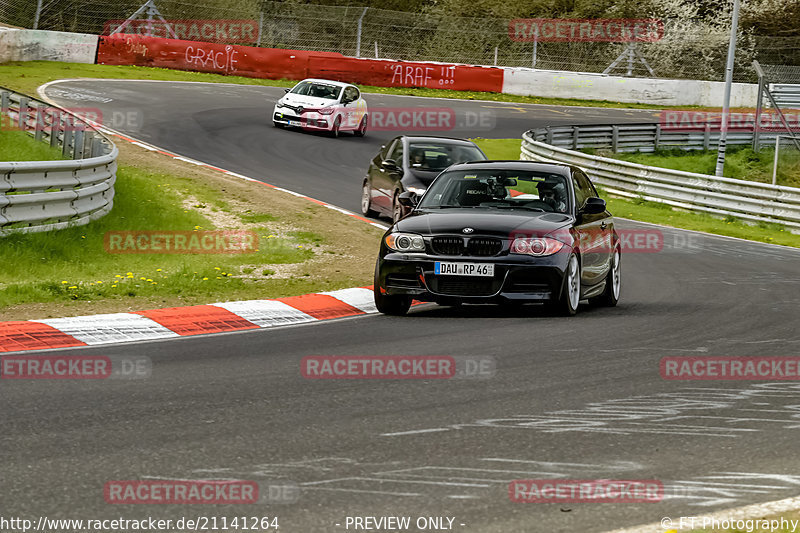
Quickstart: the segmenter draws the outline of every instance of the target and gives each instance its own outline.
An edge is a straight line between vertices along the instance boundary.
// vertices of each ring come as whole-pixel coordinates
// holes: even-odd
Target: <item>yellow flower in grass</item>
[[[155,270],[158,272],[162,272],[162,269],[160,268]]]
[[[75,285],[68,287],[70,289],[75,289],[79,288]]]
[[[65,280],[60,283],[64,284],[68,284],[68,281]]]
[[[115,275],[115,278],[122,278],[122,276],[120,275]]]
[[[201,278],[203,279],[201,280],[205,281],[209,279],[208,277]]]
[[[146,278],[144,277],[140,277],[140,280],[146,281]]]

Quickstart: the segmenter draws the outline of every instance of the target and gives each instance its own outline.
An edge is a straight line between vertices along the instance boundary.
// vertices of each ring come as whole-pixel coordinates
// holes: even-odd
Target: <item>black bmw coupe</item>
[[[608,306],[616,306],[620,291],[620,245],[611,214],[584,172],[572,166],[521,161],[481,161],[451,166],[436,179],[417,203],[413,193],[404,193],[399,199],[413,210],[383,235],[375,272],[374,293],[379,312],[394,315],[406,314],[413,299],[448,305],[467,303],[545,303],[562,315],[575,315],[581,300]]]

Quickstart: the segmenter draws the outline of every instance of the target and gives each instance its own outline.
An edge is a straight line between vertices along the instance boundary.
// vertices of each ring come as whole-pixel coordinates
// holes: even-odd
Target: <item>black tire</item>
[[[360,124],[358,128],[354,131],[354,135],[358,137],[363,137],[366,135],[368,124],[368,115],[364,115]]]
[[[363,215],[366,217],[375,217],[379,214],[371,208],[371,186],[368,180],[365,179],[362,186],[361,210]]]
[[[403,206],[399,202],[399,191],[395,191],[392,202],[392,222],[395,223],[402,219],[405,214]]]
[[[614,307],[617,305],[621,288],[621,272],[620,268],[621,252],[619,248],[616,248],[612,256],[612,265],[606,279],[606,285],[603,293],[590,299],[590,303],[593,305],[607,307]]]
[[[331,130],[330,135],[335,138],[339,137],[340,133],[341,122],[341,118],[340,116],[335,119]]]
[[[556,300],[549,304],[552,311],[556,314],[562,316],[574,316],[577,312],[580,299],[580,265],[579,260],[576,254],[571,254],[568,263],[567,271],[565,272],[564,279],[560,295]]]
[[[412,300],[410,296],[400,295],[388,295],[381,292],[379,282],[378,267],[378,263],[376,263],[374,283],[374,301],[377,309],[380,313],[393,316],[404,316],[410,308]]]
[[[284,128],[284,125],[278,122],[273,120],[273,126],[277,128],[282,129]]]

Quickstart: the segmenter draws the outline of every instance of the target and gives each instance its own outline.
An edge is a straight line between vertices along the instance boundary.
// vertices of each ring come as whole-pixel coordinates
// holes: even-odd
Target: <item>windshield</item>
[[[537,211],[567,213],[569,206],[566,178],[562,175],[529,171],[488,169],[489,170],[463,170],[447,172],[438,177],[429,189],[420,203],[419,208],[428,209],[463,207],[482,209],[513,209]]]
[[[318,82],[312,82],[304,81],[295,86],[290,92],[293,94],[333,100],[338,100],[342,88],[337,86]]]
[[[485,156],[478,148],[473,146],[442,143],[409,143],[409,161],[411,168],[415,170],[432,171],[440,171],[453,164],[474,161],[486,160]]]

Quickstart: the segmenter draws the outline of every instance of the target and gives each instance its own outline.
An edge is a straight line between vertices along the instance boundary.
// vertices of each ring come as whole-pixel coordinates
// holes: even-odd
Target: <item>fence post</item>
[[[362,25],[363,19],[369,7],[365,7],[362,13],[357,22],[357,31],[356,54],[356,58],[360,57],[361,44],[362,34]]]
[[[619,126],[617,125],[613,125],[612,128],[612,152],[616,153],[618,152],[619,130]]]
[[[90,157],[97,157],[102,155],[102,141],[100,137],[93,136],[91,147]]]
[[[60,129],[61,121],[61,114],[59,110],[55,109],[51,109],[51,115],[50,138],[50,146],[55,148],[58,144],[58,138]]]
[[[551,127],[547,125],[546,130],[546,143],[552,145],[553,143],[553,132]]]
[[[656,124],[654,143],[654,151],[658,151],[660,149],[661,135],[661,126],[660,124]]]
[[[45,113],[42,109],[41,105],[36,105],[36,113],[34,125],[35,130],[34,137],[36,141],[41,141],[43,137],[44,125],[44,117]]]
[[[12,124],[11,117],[9,112],[10,110],[10,93],[7,91],[0,91],[0,128],[4,127],[7,122],[9,128]]]
[[[21,97],[19,103],[18,128],[26,132],[27,121],[28,115],[28,105],[29,99],[26,97]]]
[[[753,143],[752,150],[756,152],[760,151],[760,129],[759,127],[761,118],[765,85],[765,80],[763,75],[759,75],[757,103],[755,117],[755,122],[753,126]]]
[[[72,143],[73,133],[72,128],[66,125],[64,127],[63,133],[62,156],[66,157],[69,153],[71,156],[70,149]]]
[[[573,129],[572,150],[577,150],[578,146],[578,142],[579,134],[580,129],[579,126],[574,126]]]
[[[82,159],[84,151],[84,140],[85,132],[83,127],[77,127],[74,136],[73,159]]]
[[[704,135],[704,140],[703,144],[704,148],[706,151],[710,150],[710,140],[711,124],[707,122],[706,122],[705,126]]]

